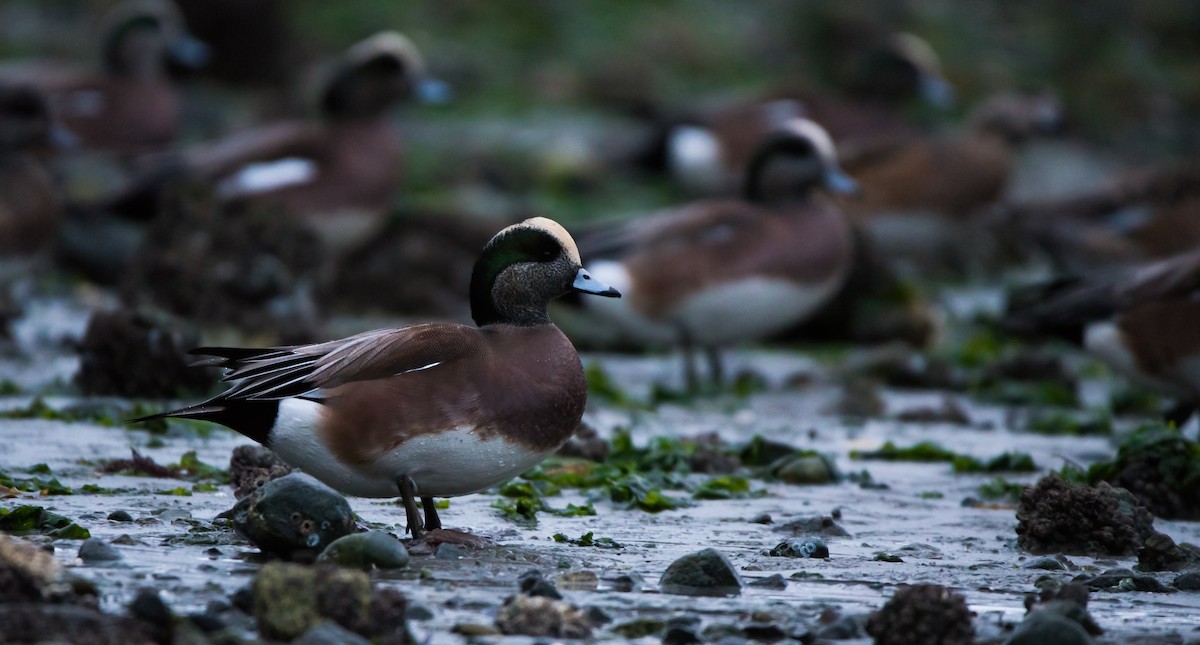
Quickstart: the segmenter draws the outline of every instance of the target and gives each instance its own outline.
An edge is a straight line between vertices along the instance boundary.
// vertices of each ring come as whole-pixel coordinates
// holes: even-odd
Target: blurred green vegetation
[[[970,2],[947,0],[768,0],[752,3],[711,0],[666,0],[651,3],[622,0],[527,0],[517,3],[482,0],[437,0],[402,2],[391,0],[245,0],[278,3],[300,52],[299,65],[336,53],[349,44],[381,29],[396,29],[409,35],[424,53],[431,68],[455,83],[458,99],[450,113],[512,114],[557,105],[583,108],[641,100],[676,102],[758,89],[785,81],[832,88],[852,73],[856,54],[895,31],[911,31],[927,39],[941,56],[946,74],[959,92],[959,114],[980,98],[999,90],[1053,88],[1061,93],[1078,129],[1089,137],[1135,145],[1149,141],[1174,153],[1196,145],[1195,123],[1200,107],[1200,3],[1185,1],[1132,2],[1119,0],[1001,0]],[[0,56],[91,54],[90,30],[114,0],[10,0],[0,4]]]

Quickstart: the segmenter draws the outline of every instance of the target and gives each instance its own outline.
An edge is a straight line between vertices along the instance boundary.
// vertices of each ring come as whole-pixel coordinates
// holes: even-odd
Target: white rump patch
[[[219,182],[217,188],[217,193],[220,197],[227,198],[264,193],[296,185],[308,183],[314,180],[318,174],[317,164],[313,160],[296,157],[290,157],[273,161],[253,163],[247,165],[237,172]]]

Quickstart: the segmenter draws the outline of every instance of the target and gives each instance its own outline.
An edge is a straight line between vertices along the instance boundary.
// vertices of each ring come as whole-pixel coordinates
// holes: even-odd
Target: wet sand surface
[[[934,582],[962,592],[975,614],[978,637],[1001,637],[1001,625],[1019,622],[1024,614],[1023,599],[1042,575],[1068,580],[1079,573],[1023,568],[1035,558],[1017,548],[1012,503],[973,508],[961,505],[993,474],[955,474],[950,464],[854,460],[850,451],[876,449],[888,439],[902,446],[930,440],[957,452],[985,459],[1009,450],[1028,452],[1042,471],[1007,477],[1027,484],[1067,461],[1084,464],[1112,455],[1112,438],[1035,435],[1012,429],[1013,410],[942,392],[883,390],[887,413],[940,404],[944,395],[953,397],[966,409],[972,425],[848,419],[828,411],[841,391],[831,377],[832,367],[792,350],[732,353],[733,370],[752,369],[767,379],[767,391],[742,398],[726,395],[685,405],[663,404],[653,411],[620,409],[593,398],[585,419],[607,438],[617,427],[628,427],[637,445],[653,435],[688,436],[714,432],[734,444],[758,435],[832,456],[842,474],[865,470],[887,489],[865,488],[851,481],[810,487],[752,480],[766,495],[748,499],[695,501],[692,507],[651,514],[594,498],[595,517],[558,517],[542,512],[535,525],[513,523],[490,505],[500,497],[491,492],[454,499],[441,514],[444,524],[490,538],[492,545],[456,560],[439,559],[417,548],[406,571],[372,574],[380,584],[395,586],[433,617],[411,622],[418,640],[460,642],[450,629],[459,624],[492,624],[497,606],[517,589],[517,576],[534,567],[558,583],[566,600],[581,607],[599,607],[613,619],[596,637],[617,639],[612,627],[640,618],[665,618],[681,612],[700,616],[705,623],[744,624],[750,620],[816,627],[819,615],[829,607],[846,614],[876,610],[903,584]],[[84,564],[76,557],[79,541],[54,540],[55,558],[98,585],[104,610],[119,612],[139,588],[152,586],[177,613],[197,612],[250,583],[261,561],[258,551],[215,517],[235,503],[230,487],[184,496],[161,494],[190,482],[97,473],[96,460],[128,458],[132,447],[161,464],[175,463],[189,450],[205,463],[226,468],[232,449],[249,441],[220,427],[205,433],[175,429],[165,435],[84,421],[4,420],[0,422],[0,469],[13,473],[43,462],[75,495],[25,495],[0,501],[5,507],[34,503],[75,520],[95,537],[118,541],[119,561],[102,566]],[[1093,592],[1089,609],[1106,632],[1100,642],[1179,642],[1199,635],[1200,593]],[[673,559],[709,546],[727,554],[747,583],[779,573],[787,580],[785,590],[746,586],[737,597],[696,598],[659,593],[657,580]],[[770,557],[764,553],[791,534],[779,528],[793,520],[833,513],[850,537],[826,537],[828,560]],[[74,359],[46,339],[76,332],[67,325],[44,335],[37,360],[3,359],[0,374],[31,391],[43,383],[70,380]],[[678,357],[591,356],[584,363],[598,362],[632,397],[644,396],[653,383],[678,379]],[[403,508],[394,500],[348,498],[363,524],[404,536]],[[1155,527],[1180,542],[1200,543],[1200,523],[1155,520]],[[1070,561],[1084,572],[1135,565],[1135,558],[1102,559],[1070,556]],[[552,540],[556,532],[574,538],[588,532],[617,542],[622,548],[581,547]],[[129,402],[47,397],[50,407],[108,404],[122,410]],[[631,571],[646,580],[640,591],[616,591],[612,577]],[[548,500],[556,507],[589,501],[588,491],[570,490]],[[566,579],[581,571],[595,572],[598,580],[575,589]],[[0,398],[4,410],[29,404],[29,395]],[[92,495],[81,490],[86,483],[123,492]],[[105,519],[117,509],[130,513],[133,523]],[[880,550],[901,556],[901,563],[875,560]],[[774,520],[770,525],[750,522],[764,512]],[[37,311],[60,311],[45,303]]]

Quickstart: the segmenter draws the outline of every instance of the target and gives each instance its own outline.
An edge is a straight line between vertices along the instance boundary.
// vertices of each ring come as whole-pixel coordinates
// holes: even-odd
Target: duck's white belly
[[[760,338],[782,331],[811,315],[831,298],[841,284],[841,275],[824,282],[801,286],[786,280],[766,278],[751,278],[720,285],[706,290],[684,301],[673,317],[690,331],[695,342],[704,345],[719,345]]]
[[[844,275],[840,273],[822,282],[803,286],[783,279],[754,277],[716,285],[688,298],[663,318],[650,318],[631,307],[632,298],[588,300],[589,308],[615,323],[637,342],[649,344],[670,344],[680,342],[681,330],[688,330],[694,343],[705,345],[722,345],[764,337],[781,331],[813,314],[833,296],[842,283]],[[618,262],[595,262],[594,276],[625,293],[632,294],[635,285]]]
[[[399,446],[368,467],[355,468],[342,464],[318,438],[316,431],[321,412],[319,403],[297,399],[288,399],[281,402],[276,424],[270,436],[270,447],[285,462],[300,469],[345,494],[366,497],[394,497],[400,495],[397,480],[402,474],[412,478],[419,496],[446,497],[475,493],[503,482],[531,468],[554,451],[532,452],[518,444],[497,437],[481,438],[472,428],[455,428],[438,434],[420,435]]]

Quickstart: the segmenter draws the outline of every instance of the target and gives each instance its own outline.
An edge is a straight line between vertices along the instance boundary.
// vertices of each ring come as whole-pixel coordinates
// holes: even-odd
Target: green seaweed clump
[[[33,505],[22,505],[9,509],[0,508],[0,531],[11,532],[18,532],[39,531],[51,537],[61,539],[77,539],[82,540],[90,537],[90,532],[73,521],[66,517],[46,510],[42,507]]]
[[[554,534],[553,538],[555,542],[572,544],[576,546],[585,547],[591,547],[613,549],[621,549],[625,546],[608,537],[594,538],[594,532],[589,531],[577,539],[570,539],[565,534],[559,533]]]
[[[4,471],[0,471],[0,489],[6,488],[22,492],[39,493],[47,495],[68,495],[73,494],[72,489],[62,484],[54,477],[40,477],[20,478],[10,475]],[[47,474],[51,474],[48,468],[44,471],[32,469],[32,471]]]
[[[1114,460],[1093,464],[1087,471],[1087,481],[1093,484],[1103,481],[1128,490],[1156,516],[1171,519],[1200,520],[1200,443],[1187,439],[1178,430],[1158,424],[1142,426],[1123,441]]]

